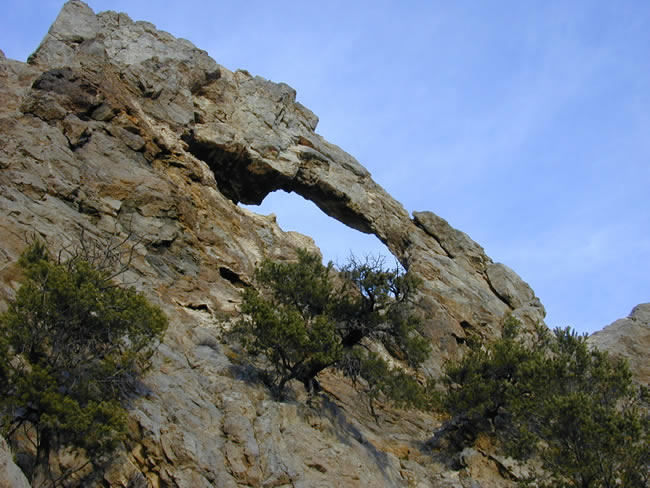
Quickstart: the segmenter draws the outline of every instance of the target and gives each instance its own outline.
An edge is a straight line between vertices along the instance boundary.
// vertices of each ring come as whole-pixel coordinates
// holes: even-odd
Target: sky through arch
[[[259,206],[253,205],[241,205],[247,209],[262,215],[275,214],[277,218],[277,223],[283,231],[295,231],[313,238],[316,244],[322,251],[324,264],[330,261],[337,265],[342,265],[346,263],[351,254],[358,257],[370,256],[384,256],[387,265],[393,265],[394,258],[386,246],[374,235],[364,233],[350,227],[327,215],[312,202],[295,193],[289,193],[279,190],[269,194]]]

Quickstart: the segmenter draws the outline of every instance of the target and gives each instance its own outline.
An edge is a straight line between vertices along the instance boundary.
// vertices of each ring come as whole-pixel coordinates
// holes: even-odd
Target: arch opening
[[[272,213],[276,215],[278,224],[283,231],[295,231],[313,238],[316,244],[321,250],[325,264],[330,261],[337,265],[342,265],[346,263],[351,254],[361,258],[368,255],[385,257],[387,265],[392,265],[395,259],[385,244],[378,239],[374,234],[367,234],[346,225],[328,215],[313,202],[296,193],[281,191],[275,191],[268,194],[259,205],[239,205],[259,214],[268,214]]]
[[[332,261],[336,264],[345,264],[352,253],[357,257],[372,256],[383,256],[389,264],[393,259],[392,252],[371,232],[372,227],[367,215],[348,204],[349,197],[323,179],[319,180],[309,169],[312,160],[307,156],[301,156],[306,166],[298,169],[296,174],[287,175],[262,160],[255,159],[244,146],[233,141],[227,142],[214,137],[213,133],[203,131],[199,129],[188,130],[182,137],[190,153],[207,164],[214,176],[217,187],[224,196],[233,202],[257,213],[275,213],[278,220],[278,224],[284,231],[296,231],[312,238],[321,250],[325,261]]]

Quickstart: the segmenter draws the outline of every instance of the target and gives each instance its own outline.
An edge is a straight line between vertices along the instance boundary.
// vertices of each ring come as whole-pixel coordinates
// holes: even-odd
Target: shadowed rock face
[[[68,244],[83,230],[88,239],[132,233],[143,236],[129,279],[170,314],[170,329],[146,383],[152,394],[139,400],[133,410],[134,431],[127,450],[103,478],[111,486],[126,486],[130,480],[146,479],[154,486],[409,486],[458,486],[458,475],[441,473],[419,449],[437,423],[426,415],[384,410],[380,428],[342,378],[326,374],[322,382],[338,401],[328,403],[317,417],[309,408],[271,401],[251,371],[233,362],[227,348],[214,338],[237,310],[241,288],[251,285],[254,268],[264,258],[293,260],[296,247],[316,248],[309,237],[281,231],[272,216],[261,216],[240,207],[236,203],[260,203],[268,193],[277,190],[297,193],[317,204],[325,213],[360,231],[375,234],[405,266],[423,280],[419,303],[427,317],[424,334],[432,340],[433,354],[424,367],[427,374],[437,375],[445,359],[459,356],[469,335],[495,337],[507,312],[519,316],[528,327],[544,318],[544,309],[529,286],[507,267],[492,261],[478,244],[431,212],[416,212],[413,216],[371,179],[370,173],[352,157],[316,133],[317,117],[297,101],[294,89],[241,71],[231,72],[188,42],[114,12],[95,13],[81,1],[68,2],[27,65],[0,56],[0,230],[0,300],[15,294],[19,276],[16,260],[26,245],[25,234],[39,234],[55,249]]]

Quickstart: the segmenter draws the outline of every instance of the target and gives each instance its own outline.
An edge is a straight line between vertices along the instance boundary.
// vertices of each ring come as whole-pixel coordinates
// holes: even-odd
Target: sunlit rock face
[[[364,401],[343,378],[326,373],[321,380],[327,393],[316,407],[306,405],[298,388],[295,401],[280,403],[272,400],[257,378],[218,337],[221,331],[237,314],[241,289],[251,285],[254,268],[264,258],[292,260],[298,247],[317,251],[312,238],[279,229],[274,219],[242,208],[237,203],[259,203],[272,190],[292,191],[312,201],[328,215],[361,232],[375,234],[405,267],[422,279],[419,303],[425,317],[424,332],[434,348],[422,374],[437,376],[445,360],[461,355],[469,336],[497,337],[506,314],[513,313],[529,327],[544,318],[544,309],[531,288],[506,266],[492,262],[479,245],[430,211],[412,215],[373,181],[368,171],[352,157],[316,133],[317,117],[298,102],[292,87],[224,68],[189,42],[115,12],[95,13],[80,0],[68,2],[28,64],[0,58],[0,307],[14,294],[21,278],[16,262],[31,236],[41,236],[54,250],[68,246],[83,233],[86,239],[142,237],[127,279],[170,315],[170,328],[145,381],[150,392],[133,403],[131,437],[113,464],[93,482],[98,486],[236,487],[241,486],[471,486],[472,476],[439,463],[423,447],[438,423],[434,416],[381,408],[375,420]]]
[[[636,379],[646,385],[650,385],[650,303],[643,303],[633,308],[628,317],[617,320],[603,329],[595,333],[589,337],[589,342],[600,349],[608,351],[614,355],[626,358]]]

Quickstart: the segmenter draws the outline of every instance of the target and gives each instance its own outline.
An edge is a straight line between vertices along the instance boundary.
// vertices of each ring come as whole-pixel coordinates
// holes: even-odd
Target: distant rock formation
[[[617,320],[603,329],[595,333],[589,337],[589,342],[600,349],[608,351],[615,355],[626,358],[636,379],[646,385],[650,385],[650,302],[635,306],[627,318]]]

